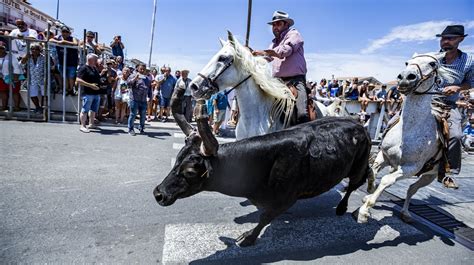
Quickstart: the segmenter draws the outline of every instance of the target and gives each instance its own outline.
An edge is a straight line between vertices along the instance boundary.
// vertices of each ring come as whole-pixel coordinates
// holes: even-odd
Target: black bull
[[[346,194],[337,206],[336,215],[343,215],[346,211],[350,194],[364,183],[371,171],[369,167],[369,157],[371,142],[368,134],[362,126],[352,119],[330,117],[299,125],[285,130],[241,140],[236,142],[219,145],[210,132],[207,122],[208,118],[202,101],[198,101],[196,113],[199,133],[195,132],[191,126],[185,122],[180,111],[181,102],[178,98],[183,91],[178,91],[173,97],[173,111],[177,122],[187,135],[186,144],[179,153],[174,166],[166,178],[154,189],[154,196],[160,205],[167,206],[174,203],[176,199],[188,197],[202,191],[216,191],[227,195],[246,198],[262,210],[258,225],[253,229],[244,233],[237,239],[241,246],[253,245],[263,228],[279,215],[291,207],[297,200],[317,196],[329,190],[346,178],[350,179]]]

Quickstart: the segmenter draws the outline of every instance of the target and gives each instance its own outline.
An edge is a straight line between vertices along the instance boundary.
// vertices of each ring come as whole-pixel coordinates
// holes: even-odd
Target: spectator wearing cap
[[[457,73],[452,75],[453,81],[449,83],[445,81],[439,85],[441,92],[447,96],[446,101],[447,105],[451,108],[448,120],[449,126],[449,136],[450,134],[448,153],[448,160],[452,174],[459,174],[461,167],[461,156],[462,150],[461,146],[462,130],[462,117],[456,103],[460,96],[460,92],[468,90],[474,86],[474,55],[460,51],[459,46],[464,39],[469,34],[464,34],[464,25],[450,25],[445,28],[441,34],[435,36],[440,37],[440,46],[442,51],[446,52],[444,57],[441,61],[442,65]],[[445,167],[441,165],[439,168],[438,181],[443,182],[444,186],[450,188],[458,188],[453,176],[446,176]]]
[[[387,91],[388,109],[389,117],[393,117],[401,108],[402,98],[397,86],[393,86]]]
[[[103,52],[102,51],[97,43],[94,42],[95,37],[95,33],[91,31],[87,31],[86,34],[86,38],[85,43],[86,49],[87,54],[92,53],[99,55]],[[84,42],[82,40],[80,44],[81,45],[83,45]]]
[[[112,47],[112,52],[114,56],[121,56],[123,59],[124,55],[123,51],[124,47],[124,44],[122,43],[121,36],[119,35],[115,36],[114,37],[111,43],[110,44],[111,49]]]
[[[12,41],[12,47],[11,49],[12,53],[16,55],[16,57],[21,58],[26,55],[27,49],[27,45],[25,40],[23,39],[34,39],[32,40],[38,39],[38,34],[36,30],[28,28],[28,26],[23,20],[19,19],[18,18],[15,22],[17,28],[12,30],[9,35],[10,36],[17,37],[21,39],[16,39]]]
[[[28,65],[29,69],[29,76],[30,80],[29,85],[29,93],[32,100],[36,108],[35,112],[42,113],[43,109],[44,96],[45,66],[45,56],[41,52],[41,46],[38,44],[32,44],[30,47],[30,53],[27,53],[21,60],[22,65]],[[41,102],[38,97],[41,93]]]
[[[128,132],[131,136],[135,136],[136,134],[134,130],[134,122],[138,111],[140,118],[140,126],[139,128],[140,134],[144,134],[147,107],[147,103],[152,96],[151,87],[151,81],[146,75],[146,65],[140,64],[138,67],[138,73],[131,77],[128,82],[128,87],[131,91],[130,96],[130,110],[131,112],[128,121]]]
[[[72,37],[70,29],[66,26],[61,27],[61,33],[49,41],[60,45],[56,47],[58,57],[57,68],[61,75],[62,76],[66,75],[67,82],[66,87],[66,95],[74,95],[74,87],[76,75],[77,68],[79,60],[78,59],[78,50],[74,48],[66,48],[66,73],[63,72],[64,60],[64,56],[65,48],[60,46],[61,45],[77,46],[79,42],[76,38]]]
[[[190,87],[189,86],[192,80],[188,77],[189,73],[189,70],[182,70],[181,73],[181,77],[177,80],[176,84],[175,89],[181,89],[185,90],[183,104],[183,112],[185,117],[188,122],[191,122],[193,114],[192,99],[192,92]]]
[[[269,49],[265,50],[256,50],[251,53],[256,56],[266,56],[268,61],[273,61],[272,65],[274,77],[281,78],[283,81],[292,85],[297,89],[298,95],[296,99],[297,113],[297,122],[302,123],[310,120],[307,109],[307,95],[305,83],[306,83],[306,75],[307,71],[306,62],[304,55],[304,41],[301,35],[296,29],[291,27],[294,25],[294,20],[290,17],[288,13],[281,11],[274,11],[272,21],[267,23],[272,26],[272,31],[275,37],[272,41]]]
[[[87,55],[87,63],[79,68],[78,73],[77,84],[81,85],[83,86],[82,101],[82,107],[81,111],[80,118],[81,123],[80,130],[85,133],[89,133],[91,129],[97,129],[97,126],[94,125],[95,116],[99,109],[100,102],[99,89],[100,78],[100,74],[97,68],[97,62],[98,56],[92,53]],[[87,116],[89,116],[89,124],[90,125],[86,126],[87,120]]]
[[[13,81],[13,111],[20,111],[20,87],[19,76],[22,72],[18,62],[14,57],[11,62],[13,71],[13,74],[10,73],[10,61],[9,56],[7,51],[6,53],[6,47],[5,43],[0,41],[0,96],[2,104],[2,110],[7,110],[8,103],[9,97],[9,86]]]

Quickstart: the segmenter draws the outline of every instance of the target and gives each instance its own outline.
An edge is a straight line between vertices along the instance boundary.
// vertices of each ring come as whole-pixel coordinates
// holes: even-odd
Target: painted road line
[[[410,237],[414,236],[425,237],[425,235],[412,226],[405,224],[397,216],[392,216],[390,211],[377,209],[372,216],[375,220],[363,225],[359,224],[348,214],[341,217],[333,216],[329,217],[307,218],[291,220],[276,220],[262,232],[254,247],[242,248],[235,245],[235,240],[239,235],[255,226],[251,223],[242,224],[230,223],[204,223],[170,224],[165,227],[164,245],[162,258],[164,264],[182,264],[194,261],[223,261],[230,259],[272,255],[284,252],[286,253],[305,250],[338,248],[348,244],[375,245],[400,240],[400,237]]]
[[[185,145],[184,143],[173,143],[173,149],[177,150],[181,150]]]
[[[177,138],[185,138],[186,137],[184,133],[174,133],[174,137]]]

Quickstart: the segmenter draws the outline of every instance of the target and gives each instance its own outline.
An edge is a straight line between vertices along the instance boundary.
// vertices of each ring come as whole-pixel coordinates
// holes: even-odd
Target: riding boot
[[[298,95],[296,99],[297,117],[297,124],[299,124],[304,123],[309,121],[309,117],[307,109],[307,103],[308,97],[307,95],[305,86],[303,82],[298,82],[295,86],[298,92]]]

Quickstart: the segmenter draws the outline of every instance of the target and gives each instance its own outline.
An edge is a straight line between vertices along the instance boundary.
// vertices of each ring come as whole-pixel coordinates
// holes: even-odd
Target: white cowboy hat
[[[273,14],[272,19],[273,20],[267,23],[270,25],[274,22],[279,21],[286,21],[288,22],[290,27],[293,25],[294,25],[294,20],[289,17],[288,13],[287,13],[283,11],[275,11]]]

